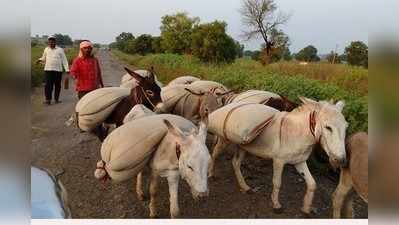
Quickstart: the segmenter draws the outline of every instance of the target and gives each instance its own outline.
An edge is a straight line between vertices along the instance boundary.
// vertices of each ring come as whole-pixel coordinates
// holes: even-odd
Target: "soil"
[[[69,90],[62,90],[61,97],[62,103],[48,106],[43,105],[43,88],[33,89],[31,98],[32,102],[32,165],[49,169],[60,178],[67,191],[73,218],[149,218],[148,201],[143,202],[138,200],[135,193],[135,180],[118,184],[109,182],[104,185],[94,178],[96,163],[100,158],[100,148],[101,144],[96,137],[87,133],[81,133],[76,126],[68,127],[64,124],[73,113],[77,98],[71,78]],[[192,198],[187,184],[183,180],[180,184],[179,197],[180,214],[182,218],[304,218],[300,210],[306,186],[303,180],[290,164],[285,167],[280,195],[280,201],[285,209],[280,215],[273,212],[271,203],[272,179],[272,166],[271,161],[249,156],[245,160],[242,166],[243,173],[249,185],[256,189],[257,193],[249,194],[241,193],[236,182],[231,163],[232,153],[230,148],[216,163],[216,178],[209,181],[210,191],[210,196],[203,201],[197,202]],[[331,218],[332,213],[331,204],[331,195],[337,184],[337,180],[323,175],[319,172],[311,170],[318,185],[313,204],[313,218]],[[100,50],[97,55],[100,60],[105,86],[118,86],[121,78],[125,73],[123,68],[124,64],[117,60],[107,50]],[[161,218],[169,218],[169,204],[168,187],[165,179],[161,181],[158,205]],[[368,218],[368,207],[359,197],[355,196],[354,208],[356,218]]]

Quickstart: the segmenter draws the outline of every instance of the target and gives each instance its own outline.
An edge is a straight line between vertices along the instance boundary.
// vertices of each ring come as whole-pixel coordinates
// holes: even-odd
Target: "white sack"
[[[124,124],[128,122],[133,121],[133,120],[141,118],[145,116],[155,115],[156,114],[145,106],[141,104],[136,104],[131,110],[125,117],[123,121]]]
[[[246,91],[237,95],[232,101],[233,102],[252,103],[260,103],[258,104],[264,103],[269,99],[273,97],[274,98],[281,98],[279,95],[274,93],[265,91],[257,90],[249,90],[247,91]]]
[[[101,147],[101,157],[105,164],[106,171],[113,181],[121,182],[136,176],[142,169],[151,157],[152,154],[167,133],[167,128],[162,119],[167,119],[173,124],[179,127],[184,132],[190,132],[191,130],[196,128],[194,124],[180,116],[168,114],[159,115],[147,116],[131,121],[116,129],[105,139]]]
[[[279,112],[279,111],[270,107],[261,104],[247,103],[231,103],[213,112],[209,116],[209,124],[208,131],[236,144],[248,144],[259,135],[265,126],[271,122],[275,113]]]
[[[74,110],[78,113],[78,124],[79,128],[85,131],[90,131],[97,126],[103,122],[112,112],[118,103],[124,98],[130,95],[130,90],[126,88],[114,87],[108,87],[95,90],[87,94],[82,98],[78,102]]]
[[[190,76],[182,76],[180,77],[173,79],[175,80],[170,81],[168,85],[167,86],[181,85],[185,85],[190,84],[196,81],[198,81],[201,79],[196,77]]]

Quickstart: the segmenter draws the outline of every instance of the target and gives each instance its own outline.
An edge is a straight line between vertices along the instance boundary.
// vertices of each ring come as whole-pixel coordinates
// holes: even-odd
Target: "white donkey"
[[[159,145],[154,155],[149,164],[151,171],[149,183],[150,202],[149,206],[150,210],[150,217],[153,218],[157,217],[156,199],[158,190],[159,180],[160,177],[167,178],[169,187],[170,201],[170,214],[171,218],[175,218],[179,216],[178,194],[178,189],[180,177],[184,179],[189,184],[193,198],[196,199],[208,196],[209,193],[207,181],[207,171],[210,158],[209,152],[205,144],[207,132],[207,125],[202,121],[198,130],[194,129],[189,133],[184,133],[179,127],[174,125],[167,120],[163,120],[168,129],[168,132]],[[143,176],[140,172],[137,179],[136,191],[139,199],[144,199],[143,183],[142,180]]]
[[[290,112],[278,112],[275,116],[274,120],[252,143],[245,145],[240,145],[233,158],[232,162],[237,180],[240,187],[243,192],[247,192],[253,190],[247,184],[241,172],[240,166],[247,152],[262,158],[269,158],[273,159],[273,181],[272,202],[275,213],[279,213],[283,210],[279,200],[279,193],[283,169],[285,164],[293,164],[298,172],[304,177],[307,185],[306,193],[304,199],[302,211],[308,216],[311,212],[311,207],[316,186],[316,183],[309,170],[306,162],[312,151],[314,145],[319,141],[329,157],[330,161],[334,166],[343,165],[346,163],[345,145],[345,137],[346,129],[348,125],[342,113],[344,102],[340,101],[335,105],[325,101],[318,102],[307,98],[299,97],[304,104]],[[220,142],[215,146],[212,161],[216,159],[214,156],[218,156],[229,142],[225,140]]]

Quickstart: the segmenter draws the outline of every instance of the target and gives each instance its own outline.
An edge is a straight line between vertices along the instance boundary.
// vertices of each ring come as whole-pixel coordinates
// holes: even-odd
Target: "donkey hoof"
[[[143,201],[147,201],[147,199],[146,195],[142,194],[138,194],[140,195],[137,195],[138,200]]]
[[[157,215],[150,215],[149,217],[152,219],[158,219],[161,218]]]
[[[252,195],[256,193],[253,189],[249,189],[247,190],[243,190],[241,191],[245,194]]]
[[[276,214],[282,214],[284,212],[284,208],[282,207],[278,208],[273,208],[273,212]]]

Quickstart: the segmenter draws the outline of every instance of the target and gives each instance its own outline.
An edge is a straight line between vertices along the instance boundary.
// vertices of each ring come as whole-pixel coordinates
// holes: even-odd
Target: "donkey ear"
[[[128,72],[129,76],[130,75],[134,78],[140,83],[142,83],[144,80],[144,78],[139,74],[133,71],[126,67],[123,68]]]
[[[207,122],[206,122],[202,120],[199,125],[199,129],[197,137],[198,136],[204,143],[206,142],[207,132]]]
[[[183,132],[176,126],[175,126],[168,121],[169,120],[164,119],[163,121],[166,126],[167,126],[168,132],[172,133],[175,136],[179,138],[183,138],[184,136]]]
[[[149,78],[148,76],[149,80],[154,81],[155,81],[155,71],[153,66],[151,66],[151,68],[149,70]]]
[[[343,110],[345,106],[345,102],[341,100],[342,101],[338,101],[335,106],[336,106],[339,111],[342,112],[342,110]]]
[[[299,97],[300,101],[301,101],[305,104],[317,104],[318,102],[309,98],[304,97],[302,96]]]
[[[176,142],[176,154],[178,161],[180,158],[181,152],[181,148],[180,144]]]

